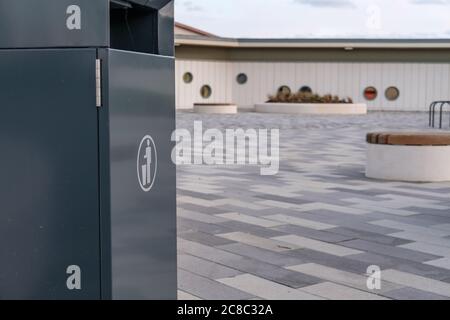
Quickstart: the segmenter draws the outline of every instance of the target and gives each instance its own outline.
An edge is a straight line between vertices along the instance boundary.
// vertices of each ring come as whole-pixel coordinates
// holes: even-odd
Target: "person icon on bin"
[[[147,146],[145,150],[145,156],[144,154],[145,163],[142,167],[142,173],[143,185],[146,186],[150,185],[152,181],[151,173],[152,155],[152,149],[150,146],[150,139],[147,139],[146,144],[147,142]]]
[[[157,153],[155,144],[153,139],[151,136],[147,136],[142,139],[140,146],[139,146],[137,167],[138,171],[138,177],[139,183],[143,191],[147,192],[152,189],[157,172]]]

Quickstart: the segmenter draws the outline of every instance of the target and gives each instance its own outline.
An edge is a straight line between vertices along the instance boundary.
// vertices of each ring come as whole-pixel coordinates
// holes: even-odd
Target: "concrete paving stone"
[[[392,269],[382,271],[382,278],[388,281],[407,287],[413,288],[427,292],[448,297],[450,297],[450,284],[436,280],[431,279]]]
[[[323,279],[327,281],[343,285],[357,289],[367,292],[373,293],[372,290],[368,289],[367,284],[368,277],[364,275],[361,275],[324,266],[312,263],[302,265],[286,267],[287,269],[299,272]],[[385,281],[382,277],[381,286],[381,290],[375,291],[379,294],[396,289],[403,287],[404,286]]]
[[[421,301],[426,300],[424,301],[431,300],[440,300],[438,301],[446,300],[450,300],[450,298],[443,296],[411,288],[405,287],[407,288],[402,288],[390,291],[391,292],[385,292],[383,295],[392,299],[399,300],[417,300]]]
[[[363,240],[351,240],[340,243],[340,245],[347,247],[361,250],[380,254],[390,256],[401,258],[408,260],[419,262],[434,260],[438,258],[438,256],[433,255],[402,248],[389,246]]]
[[[201,258],[186,254],[182,253],[178,255],[178,267],[186,271],[211,279],[216,279],[228,277],[232,277],[238,275],[243,273],[235,269],[229,268],[220,264],[209,261]]]
[[[353,196],[357,195],[359,199],[359,197],[360,197],[368,199],[373,199],[373,196],[381,195],[386,193],[386,190],[379,189],[367,190],[357,190],[345,188],[341,187],[342,188],[332,188],[331,190],[337,191],[341,196],[344,196],[353,195],[351,196],[346,198],[353,198],[352,196]],[[338,180],[342,180],[342,177],[341,179]]]
[[[319,231],[299,226],[293,225],[286,225],[284,226],[276,227],[275,230],[278,230],[290,235],[296,235],[313,239],[329,243],[339,243],[343,241],[355,239],[352,237],[338,234],[327,231]]]
[[[437,245],[438,246],[446,247],[450,247],[450,240],[445,237],[438,237],[431,235],[426,235],[422,233],[410,232],[411,231],[406,231],[404,232],[400,232],[391,234],[391,236],[408,240],[415,242],[419,242]]]
[[[189,211],[193,211],[193,212],[209,214],[214,215],[225,213],[229,213],[228,212],[227,210],[220,209],[213,207],[209,207],[201,206],[189,203],[181,203],[177,206],[179,207]]]
[[[423,263],[414,263],[406,262],[398,265],[393,268],[394,269],[416,275],[421,276],[432,279],[441,281],[446,278],[450,276],[450,270],[437,266],[427,264],[427,262]]]
[[[436,229],[446,231],[450,231],[450,223],[447,223],[443,224],[436,224],[431,227],[432,229]]]
[[[286,224],[288,224],[295,225],[312,229],[321,231],[322,230],[333,229],[331,228],[337,227],[336,226],[328,224],[300,218],[287,215],[280,214],[276,214],[278,215],[274,215],[266,216],[263,218],[276,221],[281,222],[281,225]]]
[[[355,289],[342,285],[337,284],[330,282],[325,282],[319,284],[303,288],[301,290],[320,297],[331,300],[346,300],[350,301],[365,300],[363,301],[372,300],[389,300],[388,298],[378,295]]]
[[[183,301],[188,301],[201,300],[201,299],[185,292],[180,290],[178,290],[178,300]]]
[[[338,212],[334,212],[329,210],[313,210],[299,213],[297,212],[295,216],[301,214],[301,217],[306,217],[309,219],[314,217],[319,219],[333,221],[338,222],[334,223],[329,222],[329,223],[337,226],[342,226],[338,223],[355,223],[353,222],[361,223],[373,221],[374,220],[366,215],[368,214],[362,215],[349,215]]]
[[[265,210],[269,210],[269,212],[273,212],[273,208],[263,209],[258,209],[258,210],[247,208],[239,207],[232,205],[225,205],[223,206],[216,207],[227,211],[227,213],[238,212],[249,216],[258,217],[262,217],[265,215],[264,212]]]
[[[394,246],[397,246],[409,243],[411,243],[411,241],[381,234],[359,230],[355,230],[348,228],[339,227],[328,230],[331,233],[335,233],[341,235],[346,236],[351,239],[346,239],[348,240],[355,239],[359,239],[382,244]]]
[[[178,185],[177,188],[178,190],[189,191],[194,191],[201,192],[207,194],[214,194],[219,195],[223,193],[223,191],[219,188],[213,188],[210,186],[200,186],[194,183],[189,184],[185,183],[181,184],[183,185]]]
[[[250,189],[248,189],[254,193],[254,194],[267,195],[271,195],[289,197],[291,198],[300,196],[296,193],[292,193],[289,189],[290,188],[284,188],[282,191],[277,185],[277,183],[272,183],[272,186],[266,185],[260,185],[256,184],[252,185]]]
[[[283,235],[287,234],[281,231],[269,228],[263,228],[258,226],[247,224],[237,221],[229,221],[219,224],[228,230],[233,231],[247,233],[260,237],[269,238]],[[230,233],[228,232],[222,232],[225,233]]]
[[[440,281],[448,283],[450,283],[450,276],[449,278],[441,279]]]
[[[227,240],[223,238],[201,232],[185,232],[187,233],[180,234],[180,238],[191,241],[214,247],[233,243],[233,241]]]
[[[449,257],[445,257],[445,258],[435,260],[426,262],[425,264],[434,266],[442,268],[447,269],[450,271],[450,259]]]
[[[181,227],[185,229],[189,228],[189,230],[193,231],[197,231],[205,233],[214,235],[215,234],[223,233],[227,233],[232,231],[232,229],[227,227],[225,224],[217,224],[205,223],[180,217],[178,218],[177,219],[177,228]]]
[[[178,270],[178,285],[179,289],[187,293],[202,299],[215,300],[245,300],[249,299],[254,298],[254,295],[236,289],[213,280],[198,276],[192,273],[182,270]]]
[[[282,252],[290,250],[301,248],[294,244],[289,244],[283,241],[279,241],[275,238],[268,239],[241,232],[233,232],[235,233],[221,234],[217,236],[237,242],[264,249],[275,252]]]
[[[369,223],[383,227],[387,227],[396,229],[408,232],[417,233],[425,235],[428,235],[436,237],[442,237],[449,236],[450,232],[446,231],[428,228],[418,226],[399,222],[391,220],[382,220],[378,221],[373,221]]]
[[[258,297],[269,300],[322,300],[322,298],[312,294],[295,289],[249,274],[245,274],[230,278],[220,279],[218,281],[226,285],[251,294]]]
[[[397,210],[398,209],[403,209],[409,204],[405,203],[400,203],[392,201],[380,199],[376,199],[374,196],[373,200],[369,200],[360,198],[351,198],[343,199],[343,202],[344,201],[359,207],[360,208],[368,208],[366,209],[372,212],[374,208],[378,208],[378,210],[382,210],[384,208]]]
[[[432,254],[438,256],[446,257],[450,257],[450,247],[447,247],[436,245],[420,242],[415,242],[411,243],[399,246],[399,247],[413,250],[426,253]]]
[[[368,267],[375,263],[367,262],[362,260],[352,259],[352,257],[360,255],[353,255],[346,257],[340,257],[333,255],[329,254],[308,249],[299,249],[285,253],[290,256],[295,257],[306,263],[314,263],[325,266],[344,271],[346,271],[358,274],[362,274],[366,273]],[[388,264],[390,268],[395,265]]]
[[[363,209],[367,210],[371,212],[379,212],[395,216],[406,217],[414,216],[418,213],[413,211],[402,209],[404,208],[392,208],[388,207],[378,206],[374,203],[368,204],[364,203],[360,204],[361,203],[357,203],[352,205],[352,207],[357,208]]]
[[[277,202],[286,203],[288,204],[301,205],[305,204],[310,203],[309,201],[300,199],[298,198],[294,198],[281,196],[279,195],[266,194],[264,195],[257,195],[254,197],[261,199],[265,200],[263,201],[271,200]]]
[[[247,224],[250,224],[255,225],[260,227],[269,228],[278,226],[286,224],[285,222],[281,222],[268,219],[258,218],[252,216],[246,215],[239,213],[228,213],[224,214],[220,214],[215,216],[225,219],[237,221]]]
[[[425,197],[407,196],[396,194],[389,193],[391,194],[380,195],[375,197],[375,198],[379,199],[384,202],[384,201],[388,201],[403,206],[407,204],[411,206],[414,205],[418,207],[429,209],[443,210],[447,207],[439,205],[438,201],[434,200],[430,200],[429,198]]]
[[[439,188],[437,184],[430,184],[430,186],[435,186],[432,191],[434,192],[432,193],[442,194],[450,196],[450,188],[442,187],[444,188]],[[406,185],[403,187],[404,189],[419,191],[423,191],[424,187],[427,187],[424,185],[408,184],[410,185]],[[406,190],[404,191],[407,192]]]
[[[316,240],[294,235],[289,235],[285,236],[271,238],[274,240],[286,243],[296,246],[292,249],[305,248],[310,249],[316,251],[327,253],[333,255],[342,257],[355,254],[362,253],[361,251],[352,249],[338,245],[328,243],[321,241]]]
[[[240,200],[236,198],[225,198],[227,199],[222,199],[214,201],[215,206],[219,208],[223,206],[231,206],[241,208],[246,208],[254,210],[262,210],[267,208],[267,207],[259,205],[252,203],[258,201],[255,199],[248,199],[253,201],[246,201]],[[240,195],[243,199],[243,196],[241,192]]]
[[[334,214],[334,216],[328,214],[320,213],[311,213],[311,216],[306,217],[312,220],[321,222],[328,223],[335,225],[352,229],[381,234],[388,235],[393,233],[400,232],[401,230],[373,225],[369,223],[372,219],[369,217],[364,217],[367,221],[361,220],[359,215],[357,219],[350,219]]]
[[[336,212],[348,215],[363,215],[370,212],[370,211],[364,209],[360,209],[348,206],[342,205],[331,204],[320,202],[317,202],[313,203],[309,203],[301,205],[298,211],[303,212],[305,212],[317,210],[326,210],[334,212]]]
[[[301,197],[305,199],[305,200],[309,200],[312,203],[324,203],[332,205],[348,206],[348,203],[342,201],[343,195],[342,197],[342,193],[333,191],[333,188],[327,190],[326,196],[325,197],[323,192],[313,192],[302,190],[301,192],[303,196]],[[342,177],[338,179],[342,182]],[[323,175],[320,179],[324,179]]]
[[[181,206],[185,204],[191,204],[203,207],[213,207],[214,205],[214,203],[213,202],[209,200],[205,200],[200,198],[195,198],[188,196],[177,197],[177,203]]]
[[[184,254],[188,254],[209,261],[221,264],[226,266],[231,261],[238,261],[242,259],[242,257],[238,255],[229,252],[195,242],[190,241],[179,238],[178,241],[178,251]]]
[[[179,198],[181,196],[187,196],[195,198],[200,198],[200,199],[212,201],[217,200],[223,199],[220,195],[208,194],[204,194],[206,193],[192,191],[186,190],[182,190],[177,192],[177,198]]]
[[[263,200],[256,203],[273,208],[279,209],[278,208],[284,209],[288,209],[297,208],[300,206],[295,204],[278,201],[270,200]]]
[[[429,215],[435,216],[439,216],[443,218],[449,218],[450,214],[448,209],[436,210],[438,209],[429,209],[431,208],[426,209],[418,207],[406,207],[405,210],[415,211],[423,213]],[[447,206],[447,208],[450,207],[450,206]]]
[[[402,216],[394,215],[386,213],[378,212],[372,212],[366,215],[368,217],[373,221],[384,220],[392,220],[397,222],[404,223],[424,227],[431,227],[439,223],[443,223],[443,218],[438,216],[429,216],[418,214],[413,215],[415,216]]]
[[[368,266],[373,265],[379,266],[382,270],[395,268],[395,269],[406,272],[428,277],[433,279],[440,280],[449,276],[448,270],[443,269],[423,264],[424,263],[409,261],[411,260],[402,259],[395,257],[378,254],[368,252],[360,254],[347,257],[348,259],[360,261],[364,263]]]
[[[208,261],[215,262],[227,267],[240,271],[253,274],[270,280],[296,288],[298,288],[309,285],[319,283],[320,279],[281,268],[277,266],[252,259],[242,257],[242,256],[196,243],[184,240],[179,240],[178,246],[180,251],[185,254],[196,256]]]
[[[292,271],[278,266],[253,259],[245,258],[245,257],[238,260],[231,260],[225,263],[229,267],[234,268],[244,273],[248,273],[274,282],[294,288],[301,288],[310,285],[322,282],[320,278]]]
[[[286,266],[299,264],[303,262],[300,258],[297,258],[293,256],[289,256],[282,254],[277,253],[259,248],[247,245],[240,243],[235,243],[217,247],[220,249],[246,257],[261,261],[278,266]]]
[[[199,222],[215,224],[220,223],[227,221],[228,220],[213,215],[191,211],[180,208],[177,211],[177,217],[192,220],[199,221]]]

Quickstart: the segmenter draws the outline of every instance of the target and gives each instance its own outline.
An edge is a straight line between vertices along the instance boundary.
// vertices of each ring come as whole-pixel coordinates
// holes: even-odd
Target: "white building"
[[[177,109],[192,108],[194,103],[234,103],[242,107],[252,107],[257,103],[265,102],[269,94],[274,94],[281,88],[294,92],[301,88],[308,89],[320,94],[331,94],[343,97],[351,97],[355,102],[368,104],[370,110],[386,110],[425,111],[433,100],[450,100],[450,40],[396,40],[264,39],[238,39],[222,38],[182,24],[176,24],[176,65]]]

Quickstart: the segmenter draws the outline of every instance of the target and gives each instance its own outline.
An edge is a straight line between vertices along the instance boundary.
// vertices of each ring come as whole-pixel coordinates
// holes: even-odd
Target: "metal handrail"
[[[442,129],[443,125],[443,115],[444,107],[445,105],[449,105],[450,108],[450,101],[446,101],[446,102],[441,104],[440,109],[440,119],[439,128]]]
[[[443,123],[443,117],[444,107],[448,104],[450,108],[450,101],[435,101],[430,104],[429,111],[429,126],[435,128],[435,122],[436,108],[439,104],[439,110],[440,112],[439,117],[439,128],[442,129]]]

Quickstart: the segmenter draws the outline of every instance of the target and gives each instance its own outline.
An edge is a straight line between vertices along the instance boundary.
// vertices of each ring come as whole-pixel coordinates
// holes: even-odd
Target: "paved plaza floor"
[[[215,167],[203,165],[178,166],[178,237],[179,299],[450,299],[450,183],[416,183],[386,182],[367,179],[364,175],[365,165],[365,136],[367,132],[386,129],[427,130],[427,113],[395,113],[381,112],[352,117],[265,115],[250,113],[228,116],[200,115],[180,111],[177,115],[177,127],[192,130],[194,120],[201,120],[205,129],[247,128],[280,128],[280,173],[275,176],[261,176],[259,168],[254,166]],[[372,290],[367,287],[367,268],[372,265],[381,267],[381,289]]]

